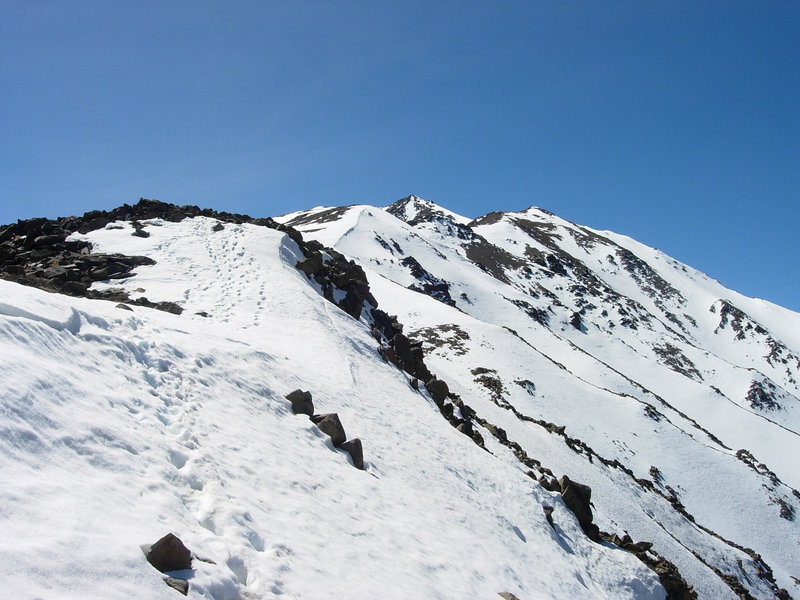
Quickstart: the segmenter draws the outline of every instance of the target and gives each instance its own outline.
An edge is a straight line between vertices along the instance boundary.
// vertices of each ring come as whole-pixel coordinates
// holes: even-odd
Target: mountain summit
[[[320,207],[269,219],[149,201],[57,220],[37,219],[0,227],[0,370],[4,383],[0,413],[1,507],[0,573],[9,598],[174,598],[179,593],[207,599],[316,598],[748,598],[799,598],[800,314],[730,291],[700,272],[625,236],[573,224],[539,208],[467,218],[412,195],[389,206]]]

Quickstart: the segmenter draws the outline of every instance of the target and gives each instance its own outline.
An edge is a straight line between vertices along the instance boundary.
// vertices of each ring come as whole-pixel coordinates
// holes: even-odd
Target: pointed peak
[[[444,220],[459,223],[467,223],[469,220],[438,205],[431,201],[427,200],[415,195],[410,195],[395,202],[384,209],[385,211],[399,219],[413,226],[419,223]]]

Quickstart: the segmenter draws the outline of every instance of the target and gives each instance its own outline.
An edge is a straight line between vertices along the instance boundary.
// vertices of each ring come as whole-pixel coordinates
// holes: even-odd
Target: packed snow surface
[[[335,210],[321,208],[281,217],[282,221],[363,264],[380,307],[399,316],[410,336],[423,342],[430,366],[486,420],[503,428],[511,439],[542,464],[592,486],[596,520],[605,531],[626,531],[635,539],[647,539],[682,572],[702,598],[738,598],[730,582],[738,582],[756,598],[775,598],[775,590],[766,585],[758,555],[770,565],[778,585],[800,598],[800,381],[800,315],[764,301],[744,297],[697,271],[627,237],[579,226],[535,207],[519,213],[493,213],[472,221],[412,196],[383,210],[365,205]],[[531,423],[532,419],[566,427],[566,437]],[[517,462],[512,453],[493,448],[500,461]],[[596,455],[577,450],[569,436],[586,444]],[[409,263],[412,256],[425,273]]]
[[[262,227],[229,224],[214,233],[214,219],[195,218],[176,223],[148,222],[149,238],[132,237],[129,223],[116,223],[86,236],[98,251],[150,256],[158,262],[121,283],[132,295],[179,302],[186,310],[179,316],[140,307],[128,311],[109,302],[67,297],[0,280],[0,586],[5,599],[178,598],[146,560],[141,548],[172,531],[195,553],[191,571],[177,574],[190,580],[189,598],[238,599],[396,598],[489,599],[506,590],[525,600],[557,598],[664,599],[657,577],[633,556],[613,546],[589,542],[557,494],[543,490],[511,462],[479,448],[443,420],[428,396],[411,388],[406,375],[381,359],[367,327],[324,300],[294,266],[300,256],[296,244],[280,232]],[[348,436],[362,439],[367,467],[362,471],[303,415],[294,415],[284,395],[298,387],[312,392],[317,413],[338,412]],[[554,528],[547,523],[542,505],[553,506]]]

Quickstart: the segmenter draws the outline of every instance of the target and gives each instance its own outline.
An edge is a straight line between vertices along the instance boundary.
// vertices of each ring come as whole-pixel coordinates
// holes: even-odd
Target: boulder
[[[285,396],[285,398],[291,402],[293,414],[304,414],[312,417],[314,413],[314,410],[311,392],[296,389]]]
[[[591,537],[590,532],[594,531],[595,527],[592,527],[593,516],[590,504],[591,502],[591,488],[587,485],[572,481],[568,476],[564,475],[559,480],[561,494],[565,504],[575,515],[582,529]]]
[[[311,418],[312,422],[316,424],[319,429],[330,437],[332,442],[335,447],[340,447],[346,440],[346,435],[337,413],[326,413],[328,414],[313,415]]]
[[[446,382],[435,377],[434,377],[426,382],[425,386],[435,403],[441,408],[449,393],[449,389]]]
[[[167,572],[187,569],[191,569],[191,552],[178,537],[170,532],[152,545],[146,555],[148,562],[158,570],[162,572]]]
[[[47,235],[41,235],[31,239],[30,248],[37,248],[45,246],[51,246],[56,244],[60,244],[64,242],[66,238],[66,234],[51,234]]]
[[[358,437],[341,444],[340,449],[347,451],[351,457],[354,465],[357,469],[364,470],[363,454],[363,450],[361,441]]]

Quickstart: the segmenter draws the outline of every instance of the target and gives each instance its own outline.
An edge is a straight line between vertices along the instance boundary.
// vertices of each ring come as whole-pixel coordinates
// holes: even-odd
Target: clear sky
[[[467,216],[538,205],[574,222],[629,235],[700,269],[738,291],[800,310],[800,0],[525,1],[217,1],[1,0],[0,5],[0,224],[35,216],[59,216],[135,202],[140,197],[266,216],[319,205],[384,204],[415,193]]]

